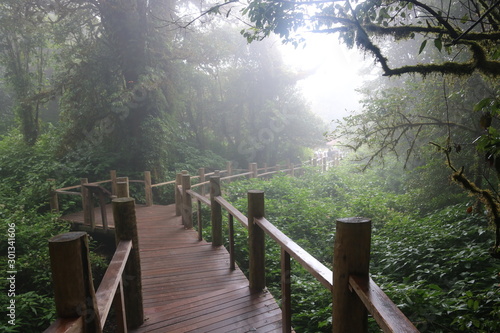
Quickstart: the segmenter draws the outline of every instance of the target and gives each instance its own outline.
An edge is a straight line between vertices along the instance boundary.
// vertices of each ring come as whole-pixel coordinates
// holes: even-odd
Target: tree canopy
[[[243,11],[254,25],[243,34],[250,40],[259,40],[268,36],[273,31],[286,41],[298,42],[293,34],[301,29],[318,33],[338,33],[341,40],[349,46],[356,45],[371,54],[383,69],[384,75],[391,76],[407,73],[417,73],[425,75],[432,73],[439,73],[461,75],[469,75],[477,71],[486,74],[496,76],[500,75],[499,48],[500,2],[494,0],[441,1],[430,0],[420,1],[415,0],[399,1],[387,0],[366,1],[322,0],[318,1],[256,0],[250,2]],[[428,44],[432,44],[441,52],[448,54],[448,59],[440,63],[427,61],[399,66],[393,66],[393,55],[389,55],[385,46],[388,38],[398,41],[418,38],[422,36],[420,52],[424,50]]]
[[[445,155],[447,165],[452,171],[451,179],[463,187],[465,191],[478,197],[488,209],[492,223],[495,227],[497,238],[491,252],[495,256],[500,256],[500,201],[496,184],[500,176],[500,135],[496,121],[500,115],[500,92],[497,87],[500,74],[499,49],[500,29],[500,0],[437,1],[433,0],[376,0],[372,1],[342,0],[297,1],[293,0],[254,0],[249,2],[242,11],[253,25],[242,32],[248,41],[261,40],[275,33],[285,42],[301,43],[300,31],[335,34],[349,47],[356,46],[372,56],[384,76],[398,77],[404,74],[418,74],[425,78],[432,74],[472,78],[477,74],[491,78],[489,84],[477,77],[476,81],[484,90],[477,92],[471,79],[467,87],[461,90],[453,80],[446,82],[436,89],[435,81],[418,86],[410,86],[410,81],[397,81],[403,86],[388,91],[378,87],[368,92],[363,111],[346,119],[337,132],[351,140],[351,147],[356,150],[364,145],[370,147],[368,163],[388,152],[406,155],[404,165],[408,164],[409,158],[424,141],[436,147]],[[469,160],[477,163],[464,163],[462,168],[455,166],[458,159],[454,154],[460,153],[464,147],[475,147],[469,151]],[[494,181],[480,166],[478,155],[486,155],[485,160],[496,170]]]

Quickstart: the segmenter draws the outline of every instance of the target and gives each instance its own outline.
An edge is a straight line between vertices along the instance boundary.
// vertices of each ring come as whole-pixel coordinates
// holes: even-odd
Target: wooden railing
[[[116,250],[97,291],[94,290],[89,258],[88,235],[84,232],[72,232],[59,235],[49,240],[49,246],[57,319],[45,332],[50,333],[74,332],[89,333],[101,333],[112,305],[114,305],[117,327],[116,332],[127,332],[127,328],[137,328],[144,322],[141,274],[134,199],[128,198],[113,199],[113,211],[115,222]]]
[[[102,225],[98,226],[106,230],[109,228],[107,220],[106,207],[107,202],[116,197],[129,197],[129,183],[136,183],[144,184],[145,204],[150,207],[153,203],[153,196],[151,180],[151,172],[145,171],[143,180],[131,180],[127,177],[117,177],[116,169],[110,172],[110,179],[106,180],[89,183],[88,178],[82,178],[79,185],[56,189],[53,185],[55,182],[54,178],[48,180],[52,184],[50,192],[50,207],[52,211],[59,212],[59,195],[66,195],[77,196],[81,197],[82,207],[84,214],[84,223],[88,225],[93,229],[97,226],[94,211],[94,205],[93,196],[96,196],[101,212],[101,217]],[[104,184],[110,184],[111,191],[105,188]]]
[[[281,247],[282,324],[283,322],[283,332],[292,332],[291,317],[291,271],[290,258],[293,258],[326,288],[332,292],[332,311],[333,333],[354,332],[368,332],[368,311],[384,332],[406,333],[404,332],[419,332],[415,327],[369,276],[369,266],[371,235],[371,220],[363,218],[350,218],[337,220],[332,271],[284,234],[264,217],[264,191],[248,191],[248,218],[221,196],[221,178],[217,176],[210,177],[210,198],[192,190],[190,176],[186,173],[180,173],[176,189],[177,194],[178,215],[182,217],[184,227],[193,228],[192,200],[197,201],[197,222],[199,239],[202,240],[201,204],[211,207],[212,246],[223,246],[222,217],[222,208],[228,212],[228,244],[230,256],[230,269],[235,269],[234,219],[238,220],[248,231],[249,257],[249,287],[255,291],[261,291],[266,287],[265,276],[265,233]]]
[[[115,253],[101,282],[97,291],[94,289],[89,259],[88,236],[83,232],[71,232],[54,237],[49,242],[57,319],[45,332],[102,332],[111,307],[114,306],[117,319],[117,332],[126,332],[128,328],[138,328],[144,321],[140,264],[134,199],[128,198],[129,192],[128,186],[130,182],[145,183],[146,204],[153,205],[152,187],[175,184],[176,213],[181,216],[185,228],[192,228],[192,199],[198,202],[198,225],[199,239],[202,240],[201,204],[209,205],[211,209],[212,233],[212,246],[219,246],[223,245],[222,228],[222,207],[229,212],[230,247],[230,268],[235,269],[235,256],[233,222],[234,217],[248,228],[252,241],[250,263],[250,287],[254,290],[262,290],[266,283],[262,281],[264,252],[256,224],[265,225],[266,220],[256,219],[258,215],[246,217],[221,196],[220,180],[230,181],[238,177],[268,177],[281,171],[292,175],[302,168],[291,165],[286,169],[264,167],[259,169],[255,163],[251,163],[248,170],[240,170],[239,175],[229,168],[207,174],[201,168],[198,176],[192,177],[186,172],[179,173],[174,181],[152,184],[149,172],[145,172],[145,179],[137,181],[116,177],[116,171],[111,171],[111,179],[92,183],[82,178],[81,185],[51,190],[51,208],[56,209],[58,205],[58,194],[81,195],[85,214],[92,228],[96,227],[93,212],[92,193],[99,199],[104,230],[108,228],[105,206],[105,198],[112,198],[114,225],[117,246]],[[283,241],[286,236],[282,235],[278,239],[288,246],[284,254],[290,254],[300,262],[326,286],[331,286],[331,272],[290,240]],[[284,301],[283,309],[286,332],[290,331],[291,311]],[[290,299],[290,287],[283,294],[283,300]],[[206,185],[210,185],[210,198],[204,195]],[[111,183],[111,192],[103,187],[104,183]],[[192,178],[201,180],[197,184],[191,185]],[[271,232],[272,237],[280,234],[277,232]],[[191,188],[199,188],[200,193],[196,192]],[[228,175],[221,179],[220,174]],[[127,284],[121,283],[126,278]]]
[[[174,180],[153,184],[150,171],[145,171],[143,179],[138,180],[130,179],[127,177],[117,177],[117,170],[110,170],[110,179],[93,182],[89,182],[88,178],[82,178],[79,185],[72,186],[61,188],[55,188],[55,179],[49,179],[50,187],[49,201],[51,210],[55,212],[59,212],[59,198],[61,195],[68,196],[76,196],[80,197],[82,209],[84,213],[84,224],[88,225],[93,230],[97,227],[107,230],[109,230],[108,219],[106,212],[106,204],[116,197],[129,197],[130,193],[129,187],[130,183],[136,183],[144,186],[144,191],[145,205],[150,206],[154,204],[153,193],[153,189],[158,187],[170,185],[177,186],[181,186],[179,176]],[[278,172],[284,172],[292,175],[303,168],[303,166],[295,166],[289,163],[284,169],[278,165],[273,167],[269,167],[265,165],[261,168],[257,168],[257,163],[250,163],[248,169],[234,169],[231,162],[227,162],[226,169],[207,173],[205,172],[205,168],[199,168],[197,176],[190,177],[190,181],[198,180],[198,183],[193,185],[193,188],[199,187],[199,192],[204,196],[209,182],[207,179],[212,176],[224,176],[223,180],[230,181],[241,177],[262,178],[269,177]],[[325,170],[332,164],[336,162],[332,160],[321,159],[319,160],[312,160],[307,163],[315,166],[319,169]],[[101,225],[97,225],[94,208],[95,206],[95,200],[100,208]],[[179,193],[175,189],[175,195],[177,199]]]

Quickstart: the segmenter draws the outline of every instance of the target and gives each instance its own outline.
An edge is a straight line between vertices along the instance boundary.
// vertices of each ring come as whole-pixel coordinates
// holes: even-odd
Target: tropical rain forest
[[[1,309],[0,332],[43,332],[56,318],[48,244],[50,237],[70,231],[71,225],[59,217],[82,209],[79,199],[69,196],[61,197],[57,213],[49,207],[50,190],[80,184],[80,178],[96,181],[109,178],[110,169],[137,179],[148,169],[155,184],[172,180],[182,169],[196,175],[199,168],[221,171],[229,160],[234,169],[247,169],[250,162],[262,165],[300,165],[329,150],[341,158],[323,173],[311,166],[294,178],[281,172],[269,179],[244,179],[224,185],[224,197],[242,212],[246,211],[246,192],[252,188],[266,192],[266,218],[323,264],[331,267],[336,219],[360,216],[372,219],[370,275],[420,332],[500,332],[500,0],[263,0],[194,1],[157,0],[0,0],[0,127]],[[349,74],[361,77],[356,108],[341,111],[335,100],[328,104],[329,120],[318,116],[312,102],[302,92],[300,83],[314,73],[287,66],[281,47],[307,49],[309,36],[325,36],[328,43],[353,50],[364,60],[362,68]],[[296,332],[332,332],[332,301],[330,292],[292,260],[292,326]],[[280,247],[270,242],[266,247],[266,275],[269,292],[280,302]],[[92,272],[97,286],[109,263],[109,255],[96,238],[90,237]],[[245,273],[247,265],[246,229],[236,225],[236,261]],[[154,190],[154,204],[172,204],[173,191]],[[131,187],[131,194],[138,204],[145,202],[144,194]],[[324,89],[348,77],[335,76],[324,82]],[[370,319],[369,332],[381,331]],[[210,241],[209,226],[203,231]]]

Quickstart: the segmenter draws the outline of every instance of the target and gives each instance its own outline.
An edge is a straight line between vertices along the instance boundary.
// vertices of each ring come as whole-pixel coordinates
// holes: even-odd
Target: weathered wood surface
[[[117,248],[112,260],[109,265],[107,270],[96,293],[97,305],[100,314],[100,318],[107,318],[118,287],[121,281],[121,277],[124,270],[127,259],[132,248],[132,240],[123,241],[118,244]],[[101,321],[101,329],[105,324]]]
[[[251,292],[246,277],[239,269],[231,270],[229,254],[224,247],[215,247],[205,241],[198,241],[196,230],[184,230],[180,216],[176,216],[175,205],[165,206],[154,205],[150,207],[137,205],[136,211],[142,272],[142,281],[145,322],[139,329],[128,331],[137,333],[148,332],[215,332],[281,332],[281,311],[273,297],[267,292]],[[83,222],[83,218],[73,214],[63,218]],[[109,210],[109,224],[114,225],[111,210]]]
[[[415,327],[404,315],[399,309],[370,277],[349,276],[349,284],[353,289],[377,322],[384,332],[413,333],[417,333],[419,332]]]

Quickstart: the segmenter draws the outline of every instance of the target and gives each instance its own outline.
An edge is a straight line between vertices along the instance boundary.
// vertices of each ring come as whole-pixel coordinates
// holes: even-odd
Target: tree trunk
[[[138,171],[145,168],[144,136],[143,125],[150,112],[148,92],[141,84],[141,76],[146,75],[147,56],[147,0],[112,0],[101,3],[100,10],[102,17],[102,21],[108,41],[111,46],[121,70],[126,87],[131,93],[131,97],[126,103],[128,115],[123,124],[122,140],[134,157],[130,159],[130,166]]]

